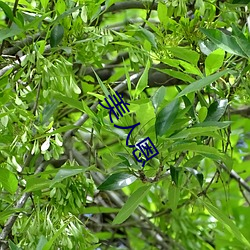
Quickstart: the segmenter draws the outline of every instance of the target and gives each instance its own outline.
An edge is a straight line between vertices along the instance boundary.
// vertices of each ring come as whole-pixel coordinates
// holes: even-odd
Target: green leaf
[[[180,197],[180,189],[174,184],[176,183],[171,182],[168,190],[168,203],[170,208],[174,211],[177,209],[178,202]]]
[[[204,135],[205,136],[207,132],[214,131],[220,128],[216,127],[192,127],[184,130],[183,130],[176,134],[171,136],[170,138],[173,139],[188,139],[193,138],[195,137]]]
[[[24,191],[25,192],[38,191],[43,190],[49,188],[51,184],[51,180],[46,179],[41,177],[33,176],[29,177],[26,177],[26,187]]]
[[[132,183],[136,180],[136,177],[133,175],[124,172],[121,172],[113,174],[106,179],[98,188],[100,190],[115,190],[120,189],[131,184]]]
[[[64,32],[64,27],[60,24],[59,24],[55,26],[54,27],[51,32],[50,41],[50,43],[51,47],[55,47],[60,43],[63,38]]]
[[[205,61],[205,72],[207,76],[212,74],[218,70],[219,70],[221,66],[222,66],[224,61],[225,51],[221,49],[218,49],[209,54]]]
[[[179,168],[175,168],[177,167],[170,166],[170,172],[171,178],[175,185],[178,186],[179,174],[179,172],[182,170]]]
[[[192,65],[196,66],[198,62],[200,55],[198,52],[188,49],[179,47],[173,47],[168,49],[175,57],[179,58],[191,63]]]
[[[126,220],[134,211],[138,206],[146,195],[150,189],[151,186],[149,185],[144,185],[136,190],[128,199],[117,215],[112,223],[113,224],[120,224]]]
[[[8,241],[10,249],[11,250],[23,250],[20,248],[16,245],[10,240]]]
[[[53,236],[45,245],[42,250],[47,250],[51,249],[51,248],[53,244],[53,243],[65,229],[68,225],[70,223],[68,222],[66,223],[67,222],[63,222],[65,223],[61,228],[55,232]]]
[[[58,108],[59,102],[55,100],[52,100],[49,104],[45,104],[44,107],[42,114],[42,124],[46,124],[50,119],[53,115],[56,109]]]
[[[166,4],[160,1],[158,4],[157,11],[158,17],[161,23],[166,24],[167,24],[168,17],[167,14],[168,10],[167,12],[167,8]]]
[[[208,109],[204,106],[202,106],[198,112],[198,117],[200,122],[203,122],[205,119],[207,115]]]
[[[109,98],[110,93],[109,92],[108,90],[100,78],[96,73],[94,70],[93,70],[97,80],[101,87],[107,99],[108,98]]]
[[[12,194],[14,194],[16,191],[18,187],[18,181],[16,177],[12,172],[7,169],[3,168],[0,168],[0,182],[4,188],[5,189]]]
[[[53,97],[58,100],[66,104],[67,104],[72,107],[77,109],[78,110],[82,111],[80,112],[85,112],[85,108],[84,110],[82,102],[79,101],[75,99],[71,98],[67,96],[65,96],[57,92],[54,92]]]
[[[201,79],[194,82],[189,85],[177,95],[177,98],[187,94],[193,92],[197,91],[203,88],[217,80],[224,75],[232,71],[228,70],[224,70],[220,72],[219,72]]]
[[[136,99],[142,91],[147,87],[148,83],[148,73],[150,66],[150,60],[148,60],[145,68],[144,71],[141,76],[137,84],[134,95],[135,97]]]
[[[213,121],[217,122],[217,121],[221,120],[220,119],[224,114],[226,110],[228,104],[228,100],[226,99],[221,99],[223,100],[216,101],[210,105],[208,109],[208,113],[206,118],[204,122]]]
[[[201,187],[202,187],[204,179],[204,177],[202,173],[193,168],[186,167],[185,169],[193,175],[195,176],[199,183]]]
[[[46,244],[48,242],[45,236],[43,235],[41,235],[37,246],[36,249],[37,250],[43,250],[43,248]]]
[[[42,0],[40,1],[43,8],[46,9],[49,2],[49,0]]]
[[[156,70],[166,74],[173,77],[190,83],[194,81],[195,79],[187,74],[182,72],[171,69],[162,69],[156,68]]]
[[[166,92],[166,87],[162,86],[159,88],[158,88],[154,95],[153,95],[151,99],[152,101],[153,106],[154,108],[156,112],[157,110],[157,109],[160,105],[164,99]]]
[[[238,55],[242,57],[246,57],[246,55],[237,42],[236,38],[235,37],[224,34],[222,31],[215,29],[208,29],[200,28],[201,32],[202,32],[213,42],[220,48],[232,54]]]
[[[226,229],[234,236],[239,240],[246,246],[249,248],[250,248],[250,243],[240,231],[233,221],[228,218],[223,212],[211,204],[200,199],[203,203],[210,214],[214,217],[220,222],[221,222]]]
[[[6,16],[12,21],[14,21],[14,17],[13,13],[11,9],[7,4],[2,1],[0,1],[0,8],[2,8]]]
[[[231,158],[229,157],[225,154],[221,153],[215,148],[210,146],[204,145],[198,145],[194,142],[190,143],[175,144],[171,149],[171,153],[178,152],[185,150],[196,152],[215,161],[221,160],[230,168],[232,164],[230,161]]]
[[[71,166],[66,166],[62,168],[58,171],[58,172],[54,178],[51,183],[51,186],[55,184],[56,183],[60,182],[66,178],[71,177],[69,176],[73,176],[86,171],[86,169],[82,167],[78,166],[75,167]]]
[[[205,122],[198,123],[192,126],[195,127],[217,127],[217,129],[220,129],[225,128],[232,124],[232,122],[230,121],[216,122],[218,121],[203,121]]]
[[[178,113],[179,108],[179,104],[178,99],[175,99],[159,112],[159,113],[156,117],[155,127],[156,133],[157,136],[161,136],[165,134],[170,127],[171,127],[175,120]]]
[[[139,31],[136,32],[136,34],[140,33],[140,37],[141,36],[143,40],[145,40],[149,41],[152,47],[154,48],[158,47],[157,46],[155,39],[155,35],[153,33],[146,29],[141,27],[140,25],[139,27]]]
[[[0,41],[2,41],[7,38],[18,35],[24,31],[24,30],[19,28],[19,27],[15,25],[10,28],[4,29],[2,29],[0,31]]]

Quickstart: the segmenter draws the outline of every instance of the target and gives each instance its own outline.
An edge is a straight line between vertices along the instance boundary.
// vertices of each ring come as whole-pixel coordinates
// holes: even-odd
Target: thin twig
[[[227,172],[230,176],[232,179],[236,180],[239,184],[240,185],[247,191],[250,192],[250,186],[237,174],[234,170],[230,170],[226,167],[224,163],[220,163],[222,164],[218,164],[220,168],[221,168]]]
[[[146,23],[146,21],[148,21],[150,17],[152,10],[153,6],[154,8],[155,0],[153,0],[150,7],[149,11],[147,13],[146,19],[141,26],[143,29],[145,27]]]
[[[18,216],[16,213],[9,217],[9,218],[5,224],[0,235],[0,244],[2,240],[6,240],[5,239],[9,234],[10,233],[13,226]],[[29,197],[31,194],[31,192],[27,192],[26,194],[25,192],[17,202],[14,208],[15,209],[19,209],[23,207],[27,201]],[[44,162],[36,169],[35,174],[37,174],[44,171],[44,170],[48,164],[48,162]]]

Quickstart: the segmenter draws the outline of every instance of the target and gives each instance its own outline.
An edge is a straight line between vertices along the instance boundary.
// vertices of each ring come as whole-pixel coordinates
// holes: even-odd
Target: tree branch
[[[40,32],[38,33],[37,33],[32,36],[28,36],[24,39],[13,44],[13,47],[7,48],[3,50],[3,55],[15,55],[18,51],[22,49],[26,46],[30,45],[35,41],[39,40],[39,39],[44,37],[45,36],[45,32]]]
[[[242,186],[246,191],[250,192],[250,187],[237,173],[233,170],[229,170],[226,166],[226,165],[222,163],[218,165],[220,166],[219,167],[226,171],[230,176],[230,177],[238,182],[240,186]]]

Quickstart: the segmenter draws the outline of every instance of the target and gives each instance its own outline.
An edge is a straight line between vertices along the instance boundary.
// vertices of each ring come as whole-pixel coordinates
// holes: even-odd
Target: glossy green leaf
[[[217,80],[224,75],[230,72],[229,70],[224,70],[220,72],[219,72],[201,79],[194,82],[189,85],[182,91],[177,95],[177,98],[187,94],[193,92],[200,90],[210,84]]]
[[[250,43],[244,36],[244,39],[243,39],[239,37],[235,37],[236,40],[238,44],[243,51],[248,57],[249,59],[250,55]]]
[[[63,38],[64,32],[64,27],[60,24],[59,24],[55,26],[54,27],[51,32],[50,41],[51,48],[52,47],[56,47],[60,43]]]
[[[232,54],[238,55],[242,57],[246,57],[246,55],[237,42],[236,38],[232,36],[227,35],[221,31],[216,29],[208,29],[200,28],[201,31],[213,42],[220,48]]]
[[[228,100],[226,99],[221,99],[223,100],[216,101],[209,106],[208,111],[207,118],[206,116],[205,122],[211,121],[215,121],[215,122],[220,120],[220,119],[224,114],[226,110],[228,104]]]
[[[124,172],[121,172],[113,174],[106,179],[98,188],[100,190],[115,190],[120,189],[131,184],[132,183],[136,180],[136,177],[133,175]]]
[[[193,175],[195,176],[195,177],[198,181],[201,187],[202,187],[204,181],[204,177],[202,173],[193,168],[186,167],[185,169]]]
[[[218,70],[220,69],[223,64],[224,61],[225,51],[221,49],[218,49],[209,54],[205,61],[205,72],[207,76],[212,74]]]
[[[18,187],[18,181],[16,177],[12,172],[7,169],[3,168],[0,168],[0,182],[4,188],[6,190],[12,194],[14,194],[16,191]]]
[[[178,202],[180,197],[180,189],[172,182],[169,187],[168,192],[168,203],[170,208],[174,211],[177,209]]]
[[[158,108],[164,99],[166,92],[166,87],[162,86],[159,88],[158,88],[154,95],[153,95],[151,99],[152,101],[153,106],[156,112]]]
[[[179,103],[178,99],[175,99],[159,112],[159,113],[156,117],[155,128],[156,134],[157,136],[161,136],[165,134],[174,122],[178,113],[179,107]]]
[[[232,220],[227,217],[222,211],[211,204],[207,202],[203,201],[202,201],[206,208],[212,216],[216,218],[217,220],[223,224],[226,229],[230,232],[247,247],[250,248],[250,243],[241,232]]]
[[[139,188],[132,194],[130,196],[113,221],[112,224],[120,224],[126,220],[134,211],[138,206],[149,191],[151,187],[150,185],[145,185]]]

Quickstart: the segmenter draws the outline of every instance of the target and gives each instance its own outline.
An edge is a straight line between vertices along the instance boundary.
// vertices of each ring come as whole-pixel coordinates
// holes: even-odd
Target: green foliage
[[[250,171],[248,167],[250,158],[249,117],[250,81],[249,68],[249,20],[248,1],[196,1],[182,0],[160,1],[79,1],[73,0],[43,1],[20,1],[0,1],[0,134],[0,245],[8,245],[9,249],[151,249],[250,249],[249,217],[250,191],[249,181]],[[125,112],[111,123],[109,110],[103,108],[99,102],[107,107],[105,99],[116,92],[122,93],[124,102],[129,104],[129,112]],[[145,162],[145,167],[133,157],[135,145],[149,136],[160,154]],[[130,135],[127,148],[126,141],[130,129],[119,129],[113,126],[128,127],[140,122]]]

